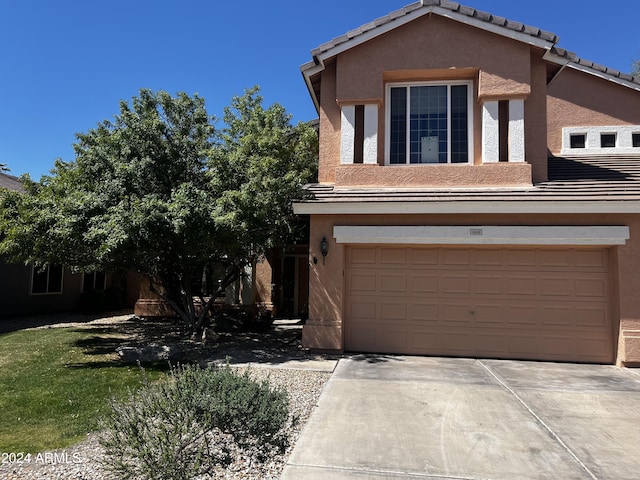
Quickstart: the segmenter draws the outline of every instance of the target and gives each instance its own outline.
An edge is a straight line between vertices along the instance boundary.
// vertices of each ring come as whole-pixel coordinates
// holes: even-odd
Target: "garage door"
[[[572,361],[610,363],[614,360],[610,307],[608,254],[606,249],[572,248],[508,248],[349,246],[346,251],[345,351]]]

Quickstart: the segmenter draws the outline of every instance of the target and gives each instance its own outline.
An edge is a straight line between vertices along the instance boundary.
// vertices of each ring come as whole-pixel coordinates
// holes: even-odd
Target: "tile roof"
[[[447,0],[420,0],[359,27],[329,41],[312,50],[313,61],[305,64],[300,68],[305,76],[314,74],[322,61],[323,56],[331,56],[331,52],[349,48],[350,44],[357,44],[376,35],[376,31],[382,32],[401,24],[408,19],[418,15],[433,12],[450,16],[456,19],[473,23],[479,26],[485,25],[487,29],[508,35],[515,35],[522,40],[531,37],[531,41],[541,42],[550,55],[549,60],[566,63],[570,66],[623,84],[640,90],[640,77],[636,77],[581,58],[574,53],[555,46],[559,39],[556,34],[541,29],[485,12]]]
[[[335,187],[331,185],[317,184],[307,186],[308,190],[313,194],[313,199],[306,201],[313,203],[410,202],[488,202],[495,201],[518,202],[526,202],[627,201],[640,202],[640,158],[636,157],[613,156],[611,157],[553,157],[549,159],[549,180],[530,187],[462,188],[395,188]]]
[[[355,38],[421,9],[438,7],[493,25],[541,39],[554,44],[560,39],[553,33],[541,29],[485,12],[453,2],[446,0],[422,0],[406,6],[348,32],[314,49],[311,53],[315,57]]]
[[[0,172],[0,188],[4,188],[10,190],[17,191],[21,192],[24,191],[22,184],[17,177]]]

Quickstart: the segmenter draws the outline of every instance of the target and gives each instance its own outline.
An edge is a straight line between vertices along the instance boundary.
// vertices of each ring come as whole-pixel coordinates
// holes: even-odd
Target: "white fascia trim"
[[[629,227],[625,226],[334,226],[334,236],[337,243],[348,244],[379,244],[448,245],[594,245],[603,246],[624,245],[629,238]]]
[[[316,202],[293,203],[294,214],[305,215],[355,215],[405,214],[553,214],[640,214],[640,201],[547,201],[489,201],[485,202],[467,201],[450,201],[446,202]]]

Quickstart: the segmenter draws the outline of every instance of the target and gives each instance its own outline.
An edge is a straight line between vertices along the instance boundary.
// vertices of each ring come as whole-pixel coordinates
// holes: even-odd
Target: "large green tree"
[[[26,195],[4,193],[0,207],[0,229],[3,233],[0,251],[15,260],[40,264],[61,263],[77,271],[125,269],[138,271],[151,279],[150,287],[168,302],[194,332],[202,328],[206,309],[196,308],[194,285],[203,275],[203,269],[215,266],[218,294],[236,279],[243,266],[251,264],[268,249],[291,241],[295,229],[290,202],[303,195],[302,185],[314,178],[317,158],[317,134],[307,123],[292,125],[290,116],[278,103],[265,109],[258,87],[232,100],[224,115],[224,128],[217,130],[202,97],[143,90],[129,102],[121,102],[119,112],[112,121],[102,121],[97,127],[77,136],[74,162],[57,161],[50,175],[36,183],[25,177]],[[205,301],[206,307],[215,299],[215,293]]]

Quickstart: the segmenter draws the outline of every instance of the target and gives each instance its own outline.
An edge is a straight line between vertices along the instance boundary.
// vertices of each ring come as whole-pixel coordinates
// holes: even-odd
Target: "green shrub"
[[[283,451],[286,446],[285,436],[280,433],[288,418],[287,393],[270,388],[268,381],[258,382],[252,379],[248,371],[238,374],[228,367],[202,369],[191,366],[172,368],[170,381],[148,385],[136,393],[130,393],[127,402],[113,402],[111,413],[104,421],[105,432],[100,440],[106,452],[105,467],[124,479],[137,478],[171,480],[186,480],[231,461],[231,449],[243,449],[247,455],[263,460],[276,451]]]

